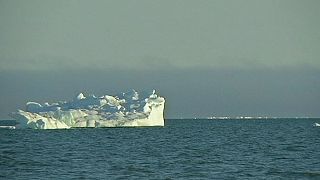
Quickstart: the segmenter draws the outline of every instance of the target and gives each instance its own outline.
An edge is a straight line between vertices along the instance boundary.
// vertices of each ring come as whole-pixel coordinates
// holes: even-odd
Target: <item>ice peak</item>
[[[153,99],[157,98],[157,94],[155,94],[156,92],[156,90],[153,90],[151,96],[150,94],[149,98],[153,98]]]
[[[83,93],[79,93],[76,97],[77,100],[85,99],[86,98]]]

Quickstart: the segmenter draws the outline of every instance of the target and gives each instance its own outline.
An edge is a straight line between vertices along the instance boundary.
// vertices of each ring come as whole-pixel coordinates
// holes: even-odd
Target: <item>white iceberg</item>
[[[96,97],[93,95],[86,97],[82,92],[71,101],[67,102],[60,102],[51,104],[47,103],[42,104],[34,102],[28,102],[26,105],[26,111],[19,110],[10,114],[18,123],[16,127],[19,128],[47,129],[59,129],[95,127],[126,127],[149,126],[164,126],[164,119],[163,115],[165,99],[155,94],[155,90],[149,94],[144,96],[139,94],[134,90],[114,96],[105,95],[100,97]]]

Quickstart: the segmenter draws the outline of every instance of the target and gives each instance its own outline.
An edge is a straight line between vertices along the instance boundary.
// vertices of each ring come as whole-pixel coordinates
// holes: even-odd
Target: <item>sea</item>
[[[263,119],[237,120],[233,119],[223,120],[193,119],[166,119],[164,127],[116,128],[97,128],[58,130],[8,129],[0,129],[0,179],[256,179],[320,179],[320,127],[314,126],[315,121],[319,123],[320,119],[281,118],[279,119]]]

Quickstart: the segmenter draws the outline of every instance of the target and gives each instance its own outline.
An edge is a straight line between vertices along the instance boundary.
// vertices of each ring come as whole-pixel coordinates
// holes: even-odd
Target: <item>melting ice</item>
[[[86,127],[123,127],[146,126],[164,126],[164,121],[163,114],[165,99],[156,94],[155,90],[151,93],[144,95],[140,95],[137,91],[133,90],[126,93],[122,93],[115,96],[106,95],[99,97],[93,96],[95,95],[85,96],[82,92],[71,101],[59,102],[50,104],[48,103],[41,104],[36,102],[28,102],[26,105],[26,109],[11,113],[11,116],[17,120],[18,122],[17,128],[49,129],[85,128]]]

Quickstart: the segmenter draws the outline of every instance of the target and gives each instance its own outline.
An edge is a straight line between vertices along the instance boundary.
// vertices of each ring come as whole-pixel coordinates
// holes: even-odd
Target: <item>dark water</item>
[[[117,128],[95,129],[47,130],[16,130],[0,129],[0,179],[320,179],[320,127],[313,127],[313,122],[320,122],[320,119],[283,119],[281,120],[167,120],[165,128]]]

